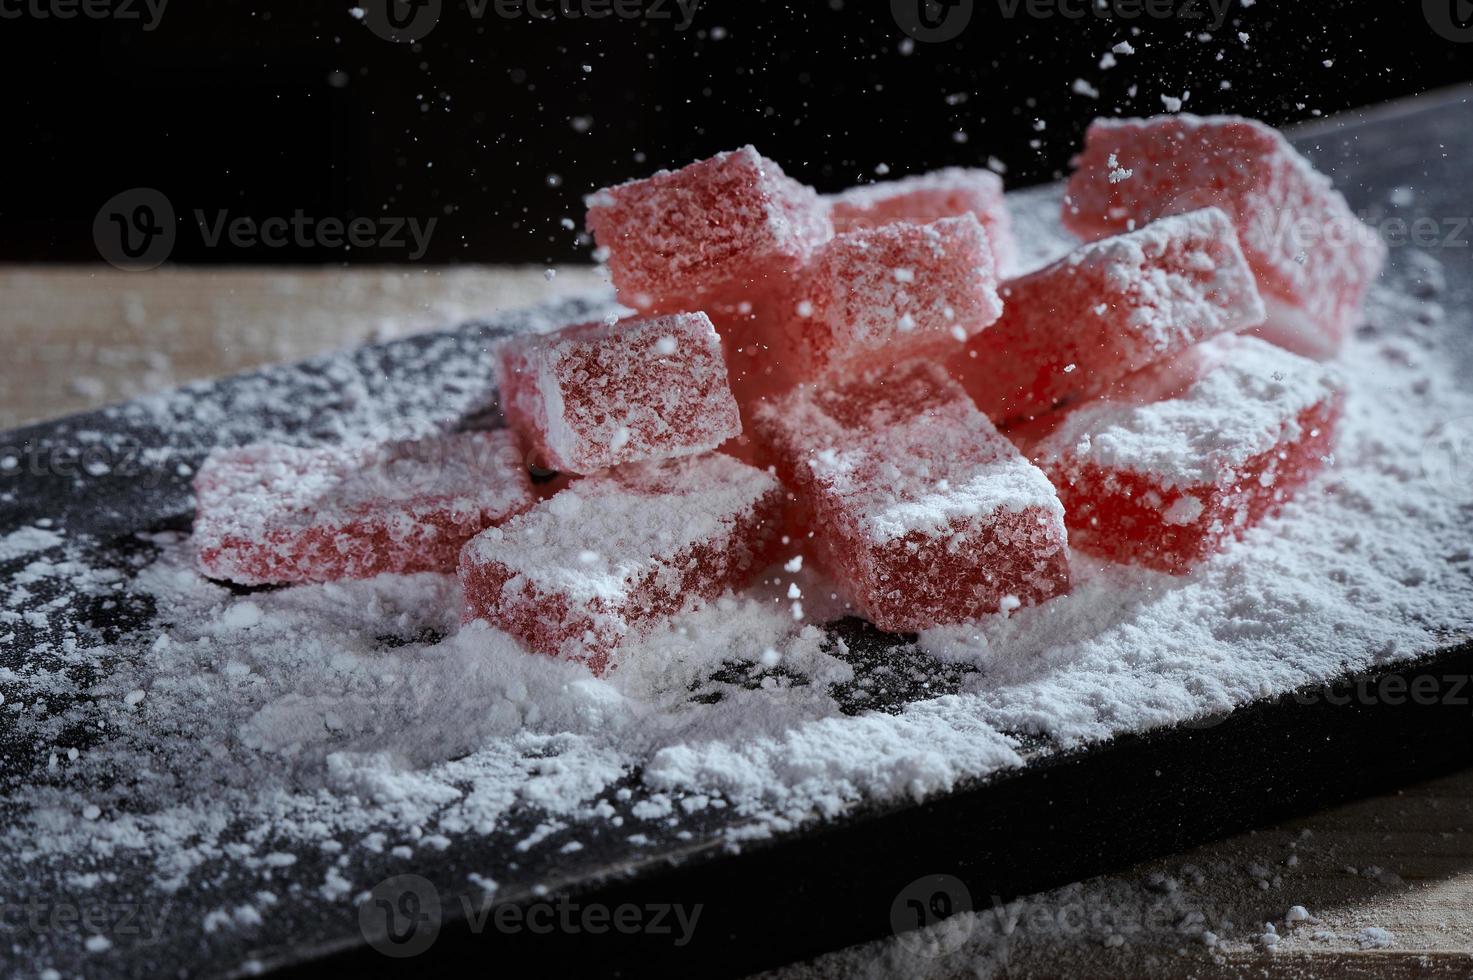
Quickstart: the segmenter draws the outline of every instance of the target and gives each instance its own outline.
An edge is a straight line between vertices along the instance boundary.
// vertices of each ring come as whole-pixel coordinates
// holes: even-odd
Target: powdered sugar
[[[1335,397],[1341,383],[1335,371],[1254,338],[1227,337],[1211,341],[1191,354],[1204,362],[1202,372],[1180,396],[1145,404],[1132,404],[1127,395],[1107,397],[1068,414],[1062,425],[1037,447],[1035,455],[1045,467],[1067,456],[1071,465],[1093,464],[1108,469],[1150,474],[1162,487],[1225,483],[1249,459],[1297,436],[1297,419],[1305,410]]]
[[[729,388],[719,338],[705,313],[682,313],[669,316],[577,325],[551,335],[521,337],[503,342],[497,353],[498,380],[508,421],[537,450],[547,468],[584,474],[627,462],[697,454],[710,451],[742,430],[737,408]]]
[[[415,440],[358,443],[308,449],[267,443],[212,452],[195,478],[198,510],[193,533],[203,568],[212,576],[242,583],[322,580],[370,575],[383,571],[449,570],[462,543],[481,530],[532,505],[532,490],[514,437],[507,431],[429,436]]]
[[[1120,303],[1130,311],[1129,326],[1134,336],[1158,353],[1177,347],[1185,333],[1188,341],[1263,320],[1263,306],[1237,247],[1226,215],[1215,208],[1163,218],[1137,231],[1081,247],[1065,260],[1072,266],[1100,264],[1108,292],[1105,301]],[[1154,262],[1176,248],[1183,253],[1174,257],[1177,267],[1157,267]],[[1227,259],[1215,259],[1204,243],[1222,240]],[[1197,280],[1210,276],[1205,287]]]
[[[947,533],[953,520],[1038,507],[1062,520],[1063,510],[1048,479],[1010,444],[939,369],[911,363],[888,372],[886,379],[860,378],[834,390],[806,388],[759,412],[759,425],[790,434],[811,451],[794,448],[818,485],[856,515],[862,530],[876,543],[888,542],[915,531],[933,534]]]
[[[1013,266],[1016,252],[1009,213],[1003,198],[1003,182],[996,174],[984,169],[953,167],[876,184],[856,187],[826,198],[836,234],[902,220],[923,223],[966,213],[974,214],[985,229],[998,269],[1007,271]]]
[[[850,693],[865,676],[848,656],[843,633],[818,628],[845,611],[791,545],[752,589],[660,627],[608,678],[522,649],[484,624],[461,625],[455,580],[430,573],[236,595],[197,576],[181,534],[152,533],[118,558],[65,523],[82,503],[58,502],[49,536],[11,530],[0,616],[5,717],[28,756],[0,794],[1,884],[8,895],[66,894],[83,873],[97,898],[182,895],[197,912],[169,930],[206,943],[205,917],[218,908],[205,948],[233,963],[271,937],[300,940],[353,933],[352,897],[410,860],[429,866],[449,850],[460,878],[441,885],[522,894],[550,870],[593,873],[601,864],[586,852],[561,853],[568,841],[599,841],[603,855],[637,856],[683,832],[694,845],[772,834],[867,801],[922,797],[1021,762],[1016,734],[1033,733],[1055,747],[1193,719],[1354,669],[1418,655],[1473,629],[1469,498],[1424,476],[1424,444],[1448,420],[1473,416],[1450,339],[1466,329],[1409,279],[1374,291],[1367,332],[1351,341],[1337,366],[1349,392],[1334,467],[1276,517],[1184,579],[1077,558],[1072,595],[922,637],[918,663],[964,665],[955,682],[886,712],[869,711]],[[489,409],[487,337],[476,331],[419,341],[439,382],[386,402],[378,354],[362,352],[254,383],[226,382],[217,401],[203,387],[112,412],[165,431],[168,441],[144,457],[169,472],[211,438],[227,443],[277,435],[309,442],[388,425],[425,432]],[[1056,191],[1019,198],[1016,218],[1029,248],[1058,241]],[[39,937],[37,964],[77,964],[87,952],[75,934]],[[124,628],[94,626],[87,612],[104,602],[128,613]],[[183,480],[158,491],[186,510]],[[806,617],[794,620],[788,593],[797,585]],[[1429,259],[1412,268],[1417,283],[1431,282]],[[585,303],[561,322],[597,314]]]

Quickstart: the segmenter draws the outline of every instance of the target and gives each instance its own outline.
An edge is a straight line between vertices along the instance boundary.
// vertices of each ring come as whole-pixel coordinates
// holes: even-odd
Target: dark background
[[[270,216],[438,218],[424,263],[586,261],[581,199],[591,189],[749,142],[822,191],[874,179],[882,163],[892,176],[953,164],[1004,163],[1010,188],[1052,179],[1064,169],[1087,121],[1095,115],[1162,112],[1161,96],[1190,92],[1189,111],[1246,113],[1282,124],[1473,79],[1473,44],[1459,43],[1458,0],[1425,3],[1384,0],[1227,0],[1227,20],[1214,31],[1208,0],[1163,0],[1173,15],[1124,19],[1040,17],[1010,0],[974,0],[971,20],[953,41],[911,41],[886,0],[704,0],[685,31],[673,0],[619,0],[668,19],[500,17],[492,0],[478,19],[463,0],[446,0],[429,33],[416,43],[395,43],[373,33],[378,7],[354,17],[350,0],[171,0],[154,24],[142,0],[85,0],[109,16],[54,16],[84,0],[0,0],[0,78],[7,96],[0,260],[96,262],[93,221],[106,200],[135,186],[162,190],[179,217],[174,263],[409,262],[406,247],[208,246],[196,226],[194,211],[260,220]],[[1100,56],[1124,39],[1137,50],[1102,70]],[[1073,91],[1076,78],[1099,89],[1098,100]],[[1063,0],[1072,13],[1087,0]]]

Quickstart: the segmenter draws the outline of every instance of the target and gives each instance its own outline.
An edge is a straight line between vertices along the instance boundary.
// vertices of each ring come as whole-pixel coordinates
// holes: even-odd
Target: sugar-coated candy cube
[[[1253,337],[1224,336],[1135,375],[1116,393],[1067,413],[1029,453],[1052,477],[1066,508],[1071,546],[1113,560],[1182,574],[1277,509],[1319,471],[1331,453],[1342,401],[1331,369]]]
[[[197,508],[193,535],[198,565],[207,576],[243,584],[316,582],[369,577],[382,573],[451,572],[463,544],[475,535],[531,506],[534,495],[514,435],[506,431],[457,433],[414,440],[364,442],[342,446],[304,448],[267,444],[212,451],[195,477]]]
[[[1264,307],[1230,221],[1222,211],[1212,208],[1161,219],[1139,230],[1082,246],[1058,261],[1000,286],[1004,307],[1002,317],[951,358],[949,366],[981,409],[1001,426],[1026,419],[1059,406],[1104,394],[1122,377],[1217,334],[1237,331],[1263,322]]]
[[[741,432],[740,418],[729,384],[719,338],[706,314],[697,312],[574,325],[549,334],[516,336],[502,343],[495,358],[504,416],[535,454],[540,465],[567,472],[586,473],[629,462],[704,453]]]
[[[760,156],[750,145],[670,171],[601,190],[588,197],[587,225],[601,248],[607,249],[609,269],[621,303],[646,311],[706,309],[714,303],[739,301],[742,292],[795,269],[812,249],[833,235],[826,208],[814,190],[786,176],[777,164]]]
[[[656,621],[741,586],[774,558],[784,494],[774,476],[723,454],[712,454],[693,458],[633,464],[578,481],[522,515],[471,540],[460,555],[459,572],[470,618],[481,618],[522,640],[530,649],[582,661],[600,674],[611,665],[621,643],[646,631]]]
[[[1179,114],[1146,119],[1096,120],[1089,128],[1066,193],[1063,220],[1069,228],[1087,239],[1117,233],[1168,215],[1215,205],[1231,217],[1268,309],[1268,322],[1257,332],[1274,342],[1308,356],[1325,357],[1336,351],[1356,320],[1362,297],[1383,266],[1387,250],[1374,231],[1358,220],[1340,193],[1273,128],[1240,117]]]
[[[792,490],[815,542],[817,557],[861,613],[882,630],[904,632],[969,621],[1017,602],[1030,605],[1068,590],[1069,571],[1063,508],[1048,479],[1012,446],[938,365],[915,360],[881,374],[849,379],[828,389],[804,386],[757,412],[756,429],[775,459],[777,473]]]
[[[970,214],[925,224],[897,223],[841,234],[817,250],[799,279],[792,317],[787,326],[792,368],[799,376],[848,371],[911,357],[940,356],[955,350],[998,318],[1002,310],[994,262],[984,230]]]
[[[836,234],[902,221],[925,223],[969,213],[975,216],[986,231],[998,269],[1003,272],[1013,267],[1016,257],[1010,216],[1005,204],[1003,182],[998,175],[989,170],[953,167],[891,181],[855,187],[828,197],[829,211]]]

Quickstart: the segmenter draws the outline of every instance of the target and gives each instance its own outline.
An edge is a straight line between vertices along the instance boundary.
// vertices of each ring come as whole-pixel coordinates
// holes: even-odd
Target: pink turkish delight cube
[[[600,247],[608,250],[608,265],[621,302],[642,311],[697,310],[722,302],[739,302],[743,292],[796,269],[810,251],[833,235],[827,210],[814,190],[786,176],[780,167],[748,146],[682,167],[599,191],[587,198],[587,224]]]
[[[1268,321],[1259,333],[1274,342],[1308,356],[1323,357],[1335,352],[1356,321],[1363,296],[1385,262],[1386,248],[1377,235],[1357,219],[1340,193],[1273,128],[1241,117],[1179,114],[1146,119],[1096,120],[1087,130],[1085,146],[1067,188],[1063,220],[1076,233],[1089,239],[1128,230],[1166,215],[1216,206],[1231,217],[1268,309]]]
[[[463,545],[471,537],[531,506],[533,494],[521,454],[510,431],[457,433],[420,439],[310,448],[263,444],[211,452],[195,477],[197,505],[193,539],[200,569],[209,577],[245,584],[316,582],[369,577],[383,573],[450,572]]]
[[[471,540],[460,555],[459,572],[470,618],[483,618],[537,651],[583,662],[599,674],[614,664],[622,645],[648,631],[656,622],[743,585],[774,558],[781,527],[783,492],[774,476],[723,454],[634,464],[580,480],[520,516]]]
[[[1222,211],[1212,208],[1161,219],[1139,230],[1086,245],[1042,269],[1004,283],[1000,290],[1004,305],[1002,317],[951,358],[949,365],[982,411],[1000,425],[1009,425],[1061,406],[1106,394],[1121,378],[1213,336],[1254,326],[1264,320],[1264,307],[1230,221]]]
[[[801,276],[787,333],[794,374],[810,377],[829,372],[845,372],[912,357],[945,356],[994,322],[1002,312],[994,261],[982,226],[969,214],[924,225],[897,223],[840,235],[819,249]]]
[[[882,630],[904,632],[969,621],[1016,603],[1033,604],[1068,590],[1069,570],[1063,507],[1044,473],[1021,456],[938,365],[915,361],[888,372],[850,380],[829,388],[801,387],[779,403],[758,411],[756,429],[776,461],[776,472],[795,495],[822,563],[862,614]]]
[[[836,233],[845,233],[901,221],[925,224],[942,218],[970,214],[975,216],[985,229],[999,271],[1010,270],[1017,259],[1010,216],[1005,203],[1003,182],[997,174],[985,169],[947,168],[941,170],[891,181],[855,187],[828,197],[829,213]]]
[[[503,342],[497,350],[496,363],[503,414],[546,468],[585,474],[627,462],[700,454],[711,450],[741,432],[740,416],[729,385],[720,340],[706,314],[697,312],[574,325],[548,334],[518,336]]]
[[[1029,452],[1051,477],[1066,507],[1071,546],[1108,559],[1183,574],[1278,509],[1317,474],[1330,456],[1342,401],[1334,373],[1323,365],[1252,337],[1224,336],[1133,376],[1118,392],[1065,414]]]

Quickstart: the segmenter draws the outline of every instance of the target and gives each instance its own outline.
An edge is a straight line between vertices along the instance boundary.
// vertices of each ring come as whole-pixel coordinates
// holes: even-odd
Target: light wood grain
[[[464,268],[408,272],[384,269],[332,271],[233,268],[216,271],[170,270],[128,273],[106,267],[45,269],[0,269],[0,429],[93,408],[202,378],[242,371],[269,363],[294,361],[325,351],[438,327],[602,285],[592,268],[563,268],[550,280],[541,268]]]

